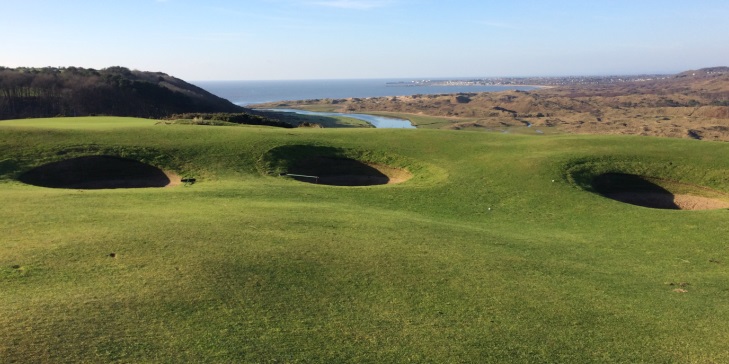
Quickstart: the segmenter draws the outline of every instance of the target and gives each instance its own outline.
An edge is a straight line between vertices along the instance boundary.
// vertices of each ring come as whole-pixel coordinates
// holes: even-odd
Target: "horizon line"
[[[541,78],[548,79],[563,78],[586,77],[622,77],[627,76],[631,77],[644,76],[669,76],[692,70],[686,70],[678,72],[639,73],[607,74],[577,74],[549,76],[468,76],[436,77],[379,77],[325,78],[295,78],[287,79],[283,78],[279,79],[191,79],[187,82],[269,82],[284,81],[288,82],[301,81],[330,81],[383,80],[408,80],[419,81],[423,80],[434,81],[465,80],[505,79],[503,78],[518,79]]]

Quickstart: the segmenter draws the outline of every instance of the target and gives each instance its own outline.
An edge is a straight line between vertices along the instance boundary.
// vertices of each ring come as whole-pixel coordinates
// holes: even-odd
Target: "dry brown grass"
[[[693,71],[663,80],[644,82],[629,82],[604,86],[578,86],[547,88],[529,92],[515,91],[450,95],[421,95],[356,99],[295,101],[287,103],[294,107],[311,105],[336,107],[338,112],[384,112],[442,117],[448,121],[442,128],[452,129],[497,128],[530,124],[536,127],[548,128],[567,133],[608,134],[623,134],[728,141],[729,137],[729,73],[712,73]]]

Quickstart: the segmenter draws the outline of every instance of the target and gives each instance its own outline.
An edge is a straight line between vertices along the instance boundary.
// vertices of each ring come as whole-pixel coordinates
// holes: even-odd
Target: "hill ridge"
[[[243,112],[248,110],[187,82],[162,72],[149,72],[129,69],[124,67],[116,66],[99,70],[75,67],[13,68],[0,67],[0,119],[37,118],[41,117],[105,115],[159,118],[173,114],[199,112]]]

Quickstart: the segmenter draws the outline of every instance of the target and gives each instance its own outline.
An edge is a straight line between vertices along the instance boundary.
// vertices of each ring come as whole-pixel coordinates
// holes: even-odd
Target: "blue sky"
[[[729,1],[723,0],[500,1],[360,0],[98,0],[0,0],[0,66],[13,67],[74,66],[98,69],[116,65],[148,71],[160,71],[188,80],[254,80],[289,79],[485,77],[508,76],[538,76],[670,73],[703,67],[729,65]]]

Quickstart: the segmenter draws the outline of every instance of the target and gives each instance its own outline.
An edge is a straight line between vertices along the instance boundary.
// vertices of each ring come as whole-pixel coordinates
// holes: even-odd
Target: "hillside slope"
[[[245,109],[184,81],[160,72],[133,71],[123,67],[112,67],[99,70],[70,67],[66,68],[0,68],[0,119],[36,118],[41,117],[103,115],[149,117],[162,117],[177,113],[200,112],[241,112]]]

